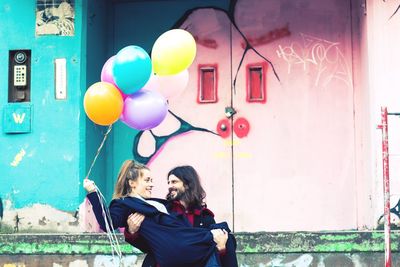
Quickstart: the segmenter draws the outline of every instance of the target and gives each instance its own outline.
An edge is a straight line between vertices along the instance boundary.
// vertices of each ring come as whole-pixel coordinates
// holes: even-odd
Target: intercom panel
[[[9,75],[8,102],[12,103],[17,102],[30,102],[30,84],[31,74],[30,76],[31,68],[31,50],[9,50]]]

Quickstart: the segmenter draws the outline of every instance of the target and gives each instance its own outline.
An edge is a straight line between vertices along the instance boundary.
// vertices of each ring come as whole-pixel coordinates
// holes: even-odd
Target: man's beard
[[[186,194],[185,190],[184,192],[183,192],[179,190],[171,189],[173,190],[169,190],[169,192],[167,196],[167,199],[170,200],[176,200],[178,201],[183,199],[183,198]],[[171,194],[174,193],[174,195]]]

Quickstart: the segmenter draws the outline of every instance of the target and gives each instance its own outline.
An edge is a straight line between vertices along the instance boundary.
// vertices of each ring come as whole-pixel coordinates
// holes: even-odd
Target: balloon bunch
[[[196,54],[196,44],[192,35],[187,31],[180,29],[175,29],[163,33],[155,42],[152,49],[151,58],[145,50],[138,46],[132,45],[125,47],[105,62],[101,74],[101,81],[90,86],[84,95],[84,108],[87,115],[94,123],[105,126],[113,124],[119,119],[129,127],[139,130],[149,130],[160,124],[166,116],[168,111],[167,100],[177,96],[186,88],[189,78],[189,73],[187,69],[192,63]]]

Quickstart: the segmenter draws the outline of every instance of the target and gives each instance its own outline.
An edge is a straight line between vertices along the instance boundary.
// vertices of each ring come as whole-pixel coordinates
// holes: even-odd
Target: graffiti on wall
[[[347,87],[351,88],[352,83],[351,70],[346,61],[343,53],[338,42],[334,42],[302,33],[299,33],[303,42],[292,42],[290,45],[284,46],[279,45],[279,49],[276,51],[278,56],[286,62],[288,67],[288,74],[291,74],[293,69],[298,66],[305,72],[314,71],[315,69],[316,75],[313,85],[318,86],[327,87],[330,82],[336,79],[344,82]]]
[[[188,18],[196,12],[208,9],[212,9],[216,12],[222,12],[229,21],[232,26],[239,34],[242,38],[241,45],[244,50],[239,63],[235,70],[232,88],[233,93],[236,94],[236,82],[238,75],[248,51],[253,51],[261,58],[270,65],[277,80],[280,81],[279,77],[272,62],[259,51],[255,46],[265,45],[274,41],[290,35],[289,26],[287,25],[281,28],[274,29],[258,36],[248,37],[241,31],[236,22],[235,15],[235,11],[237,0],[231,0],[228,10],[217,7],[210,6],[205,8],[203,7],[194,8],[186,11],[176,22],[171,29],[182,28],[189,31],[193,24],[186,24]],[[166,143],[174,138],[192,131],[200,131],[217,135],[226,138],[228,133],[225,128],[221,132],[217,125],[217,133],[214,132],[208,129],[193,126],[192,124],[184,120],[170,111],[170,113],[180,122],[180,128],[171,134],[163,136],[156,136],[150,129],[150,133],[155,142],[154,151],[148,156],[143,156],[138,147],[142,137],[143,137],[144,131],[140,131],[134,138],[132,147],[133,157],[138,161],[142,163],[147,164],[154,160],[161,151]],[[196,43],[210,49],[217,49],[218,45],[217,41],[211,38],[205,36],[195,35]],[[249,124],[246,120],[243,124],[244,119],[240,119],[240,123],[235,123],[234,131],[239,138],[247,136],[249,129]]]
[[[135,159],[139,162],[143,164],[150,164],[157,156],[161,152],[163,147],[165,146],[167,142],[180,135],[187,133],[191,131],[198,131],[217,135],[217,134],[207,129],[199,127],[194,126],[184,120],[172,112],[170,110],[169,113],[179,121],[180,125],[179,129],[168,135],[164,136],[156,136],[150,129],[150,132],[153,137],[155,141],[155,148],[152,154],[148,156],[142,156],[139,150],[139,143],[143,135],[144,131],[141,131],[135,136],[133,144],[133,155]]]

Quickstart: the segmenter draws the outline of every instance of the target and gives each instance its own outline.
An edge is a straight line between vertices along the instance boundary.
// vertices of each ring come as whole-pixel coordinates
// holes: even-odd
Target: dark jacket
[[[209,229],[192,227],[188,221],[181,220],[173,214],[166,214],[159,211],[156,208],[140,199],[131,197],[127,197],[113,200],[110,204],[109,211],[112,223],[114,228],[125,227],[128,216],[132,213],[137,212],[144,214],[145,218],[141,225],[139,232],[141,237],[143,237],[158,263],[162,267],[203,267],[209,258],[215,251],[215,244],[211,233]],[[106,230],[104,218],[102,215],[102,208],[96,193],[88,194],[88,198],[92,204],[95,215],[100,227],[104,230]],[[222,228],[229,231],[226,222],[212,226],[215,228]],[[165,200],[156,200],[164,204]],[[238,265],[236,261],[236,265],[228,265],[233,267]]]
[[[174,213],[178,219],[185,221],[189,221],[193,227],[198,227],[210,229],[211,225],[215,224],[214,215],[210,210],[205,207],[197,207],[188,211],[185,208],[179,201],[164,201],[165,205],[169,213]],[[134,234],[129,233],[126,228],[124,232],[125,240],[127,242],[133,246],[140,249],[143,252],[147,254],[142,264],[142,267],[156,267],[157,263],[154,256],[145,241],[138,232]]]

